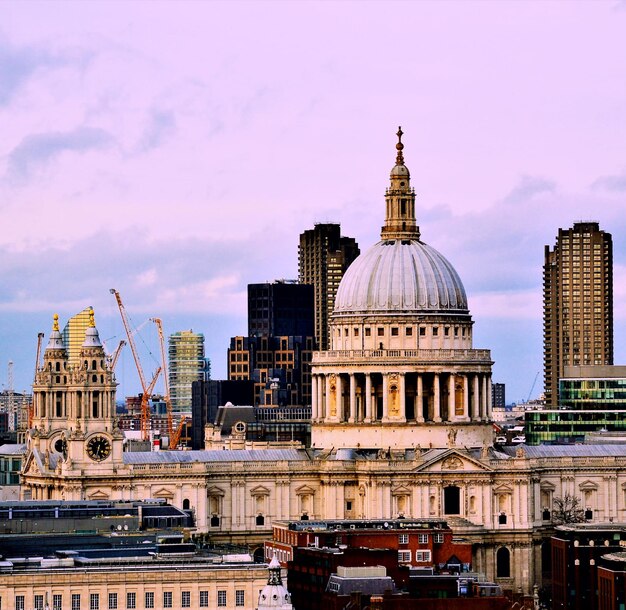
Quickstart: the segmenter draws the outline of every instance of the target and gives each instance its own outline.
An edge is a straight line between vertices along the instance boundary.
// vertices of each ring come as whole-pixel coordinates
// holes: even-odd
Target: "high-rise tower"
[[[306,231],[300,235],[299,251],[299,282],[303,284],[310,284],[314,286],[315,335],[318,348],[322,350],[328,349],[329,345],[328,326],[330,317],[333,312],[336,292],[343,275],[351,263],[360,253],[357,243],[354,238],[340,236],[340,225],[335,223],[317,223],[314,228]]]
[[[171,401],[174,412],[186,412],[191,411],[192,399],[192,383],[199,380],[203,380],[207,377],[208,363],[204,355],[204,335],[189,330],[173,333],[169,338],[168,352],[169,358],[169,377]]]
[[[90,305],[69,319],[62,332],[63,342],[67,351],[69,364],[76,365],[80,360],[80,354],[87,330],[90,326],[90,321],[93,314],[93,309]]]
[[[600,230],[597,222],[579,222],[569,229],[559,229],[554,250],[545,245],[544,280],[544,374],[546,406],[558,406],[558,385],[565,366],[604,365],[613,364],[613,297],[612,274],[612,239],[610,234]]]

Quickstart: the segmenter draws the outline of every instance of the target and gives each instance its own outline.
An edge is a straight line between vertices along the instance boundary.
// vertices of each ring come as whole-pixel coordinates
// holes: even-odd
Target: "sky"
[[[243,2],[23,2],[3,1],[0,12],[0,383],[8,388],[11,360],[15,391],[31,390],[39,331],[50,334],[53,313],[59,313],[61,325],[88,305],[95,307],[97,328],[110,353],[125,334],[111,288],[119,290],[137,334],[145,372],[156,369],[159,359],[155,328],[146,320],[160,316],[167,334],[188,329],[204,333],[213,378],[225,378],[229,337],[246,334],[246,284],[296,277],[298,235],[318,222],[336,222],[365,249],[377,241],[384,218],[384,193],[395,158],[396,129],[402,125],[405,158],[417,195],[416,212],[423,240],[449,258],[463,280],[474,322],[474,347],[492,349],[494,381],[506,383],[507,402],[537,397],[542,390],[542,269],[545,245],[554,246],[558,228],[593,219],[614,236],[615,364],[626,364],[626,2],[613,0],[588,2]],[[117,368],[118,398],[140,391],[131,353],[126,347]]]

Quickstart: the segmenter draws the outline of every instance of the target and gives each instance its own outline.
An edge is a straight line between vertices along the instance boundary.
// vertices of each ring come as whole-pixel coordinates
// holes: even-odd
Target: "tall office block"
[[[315,325],[315,335],[319,349],[325,350],[329,347],[328,324],[333,311],[337,289],[344,273],[352,262],[360,253],[357,243],[354,238],[340,236],[340,225],[335,223],[318,224],[313,229],[305,231],[300,235],[299,252],[299,282],[303,284],[312,284],[314,289]]]
[[[192,401],[192,382],[206,379],[208,374],[208,362],[204,356],[204,335],[189,330],[173,333],[169,338],[168,344],[170,393],[172,405],[174,412],[186,412],[191,411]]]
[[[597,222],[579,222],[569,229],[559,229],[556,244],[553,250],[545,246],[544,281],[544,378],[546,406],[558,406],[559,379],[563,376],[564,366],[613,365],[613,298],[612,275],[612,239],[610,234],[600,230]]]
[[[85,334],[87,329],[90,325],[90,315],[93,310],[91,306],[84,309],[80,312],[69,319],[62,332],[62,338],[68,354],[68,364],[75,365],[79,363],[80,352],[85,339]]]
[[[300,284],[293,280],[278,280],[272,283],[248,284],[248,336],[314,336],[314,305],[313,286],[305,284]]]

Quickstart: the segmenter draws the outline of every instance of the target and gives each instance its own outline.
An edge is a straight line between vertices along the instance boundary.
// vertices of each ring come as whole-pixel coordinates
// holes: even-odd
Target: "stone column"
[[[330,387],[330,375],[325,375],[325,416],[324,418],[327,422],[330,418],[330,396],[331,392]]]
[[[451,373],[448,380],[448,421],[452,421],[456,418],[455,399],[455,376]]]
[[[373,420],[372,413],[372,390],[371,377],[370,373],[366,373],[365,376],[365,422],[370,422]]]
[[[424,422],[423,409],[423,384],[422,375],[418,373],[417,378],[416,386],[415,409],[416,422]]]
[[[469,377],[467,374],[463,376],[463,409],[465,415],[466,413],[469,417],[469,388],[470,390],[469,381]]]
[[[491,420],[492,406],[492,388],[491,375],[487,375],[487,418]]]
[[[479,392],[479,377],[477,373],[473,377],[473,384],[474,388],[471,414],[467,414],[470,418],[478,416],[479,412],[479,403],[480,405],[479,397],[480,399]]]
[[[384,372],[382,376],[383,380],[382,388],[383,394],[383,406],[382,421],[388,421],[388,390],[389,392],[388,374]]]
[[[349,376],[350,387],[349,388],[350,392],[349,399],[349,414],[348,423],[354,423],[356,419],[356,381],[354,373],[350,373]]]
[[[317,388],[317,375],[312,375],[311,378],[311,421],[313,422],[317,420],[318,416],[318,412],[317,395],[318,397]]]
[[[399,378],[399,385],[400,409],[400,416],[402,419],[402,421],[406,421],[406,379],[404,373],[400,373]]]
[[[483,374],[481,377],[482,379],[481,405],[480,416],[481,420],[487,420],[487,376]]]
[[[343,389],[343,382],[342,377],[339,372],[336,376],[336,397],[337,417],[337,421],[341,422],[344,421]]]
[[[438,422],[442,421],[441,417],[440,394],[440,375],[437,373],[434,374],[433,389],[433,421]]]

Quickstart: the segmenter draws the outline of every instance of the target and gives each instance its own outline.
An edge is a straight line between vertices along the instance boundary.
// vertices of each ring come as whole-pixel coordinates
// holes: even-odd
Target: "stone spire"
[[[274,555],[268,567],[269,572],[268,583],[260,592],[259,597],[257,610],[293,610],[293,606],[291,602],[291,597],[288,591],[282,582],[281,571],[281,567],[275,555]]]
[[[396,145],[397,154],[395,166],[391,169],[390,179],[391,183],[385,194],[386,206],[386,220],[381,232],[382,241],[401,240],[419,240],[420,234],[415,217],[415,193],[410,184],[410,173],[404,162],[402,137],[403,133],[400,126],[397,133],[398,141]]]

